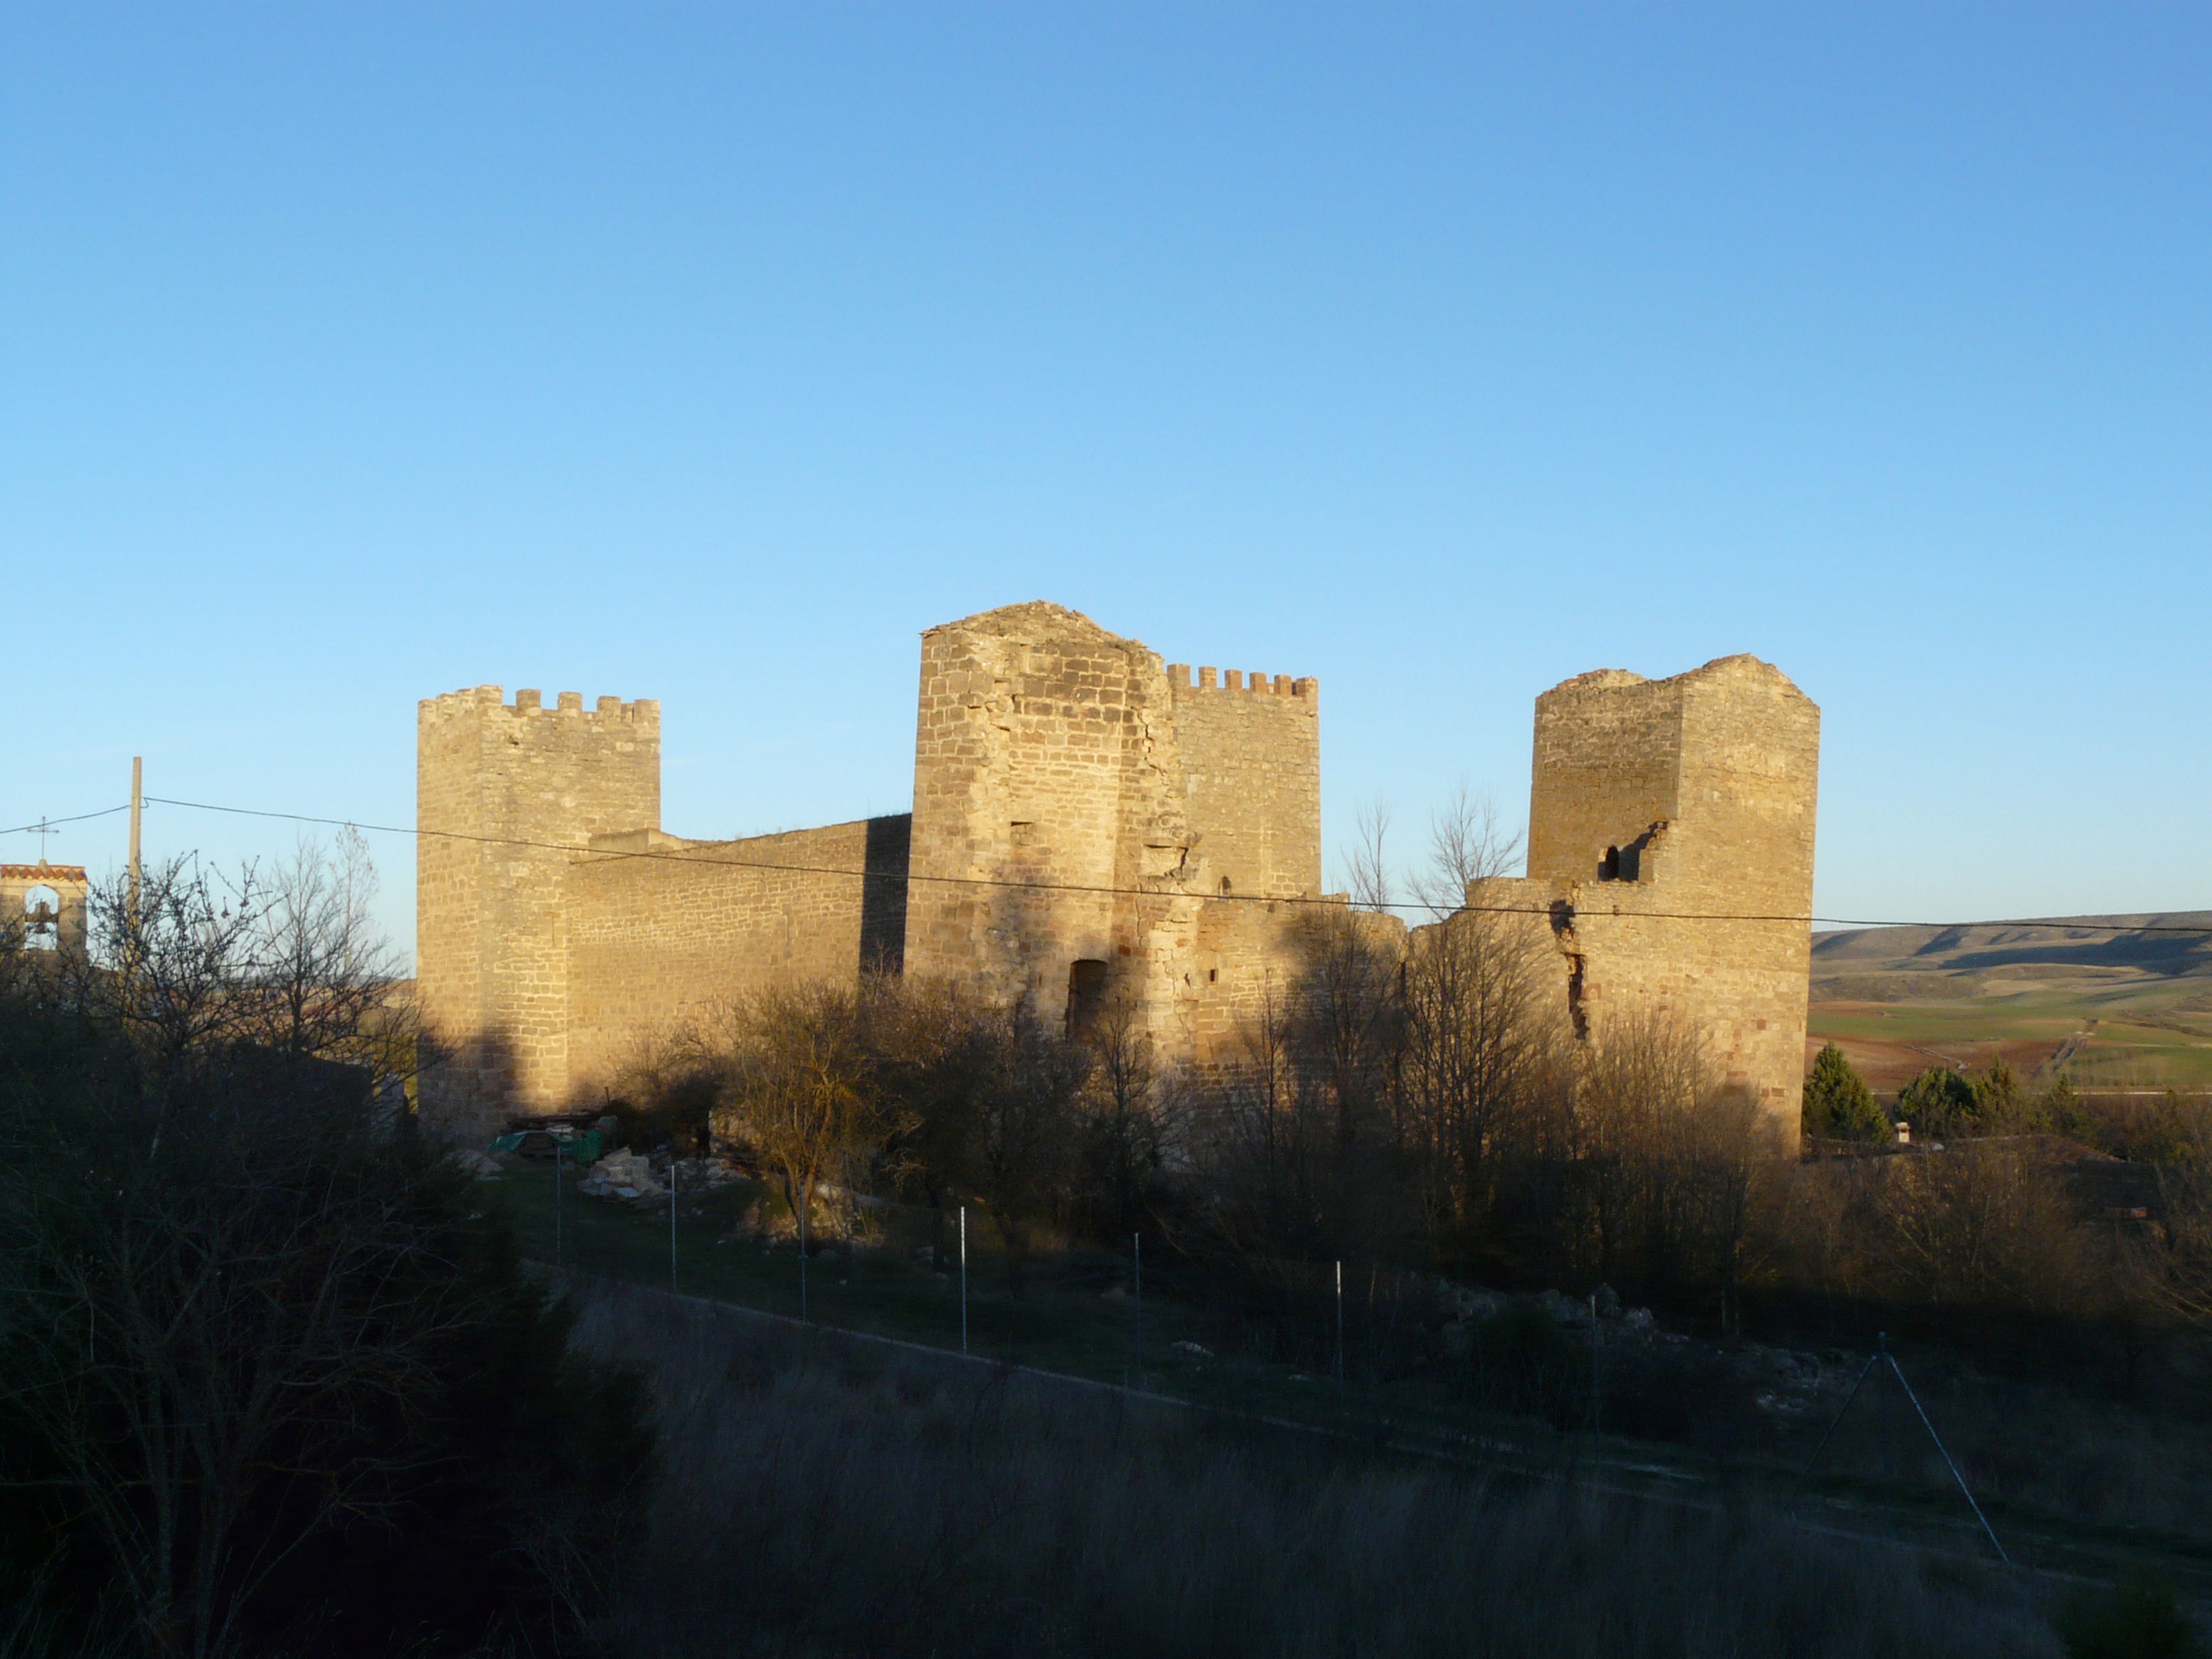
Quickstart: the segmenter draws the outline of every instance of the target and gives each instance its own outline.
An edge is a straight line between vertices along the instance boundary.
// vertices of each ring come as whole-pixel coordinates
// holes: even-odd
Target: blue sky
[[[1984,917],[2212,906],[2205,679],[2212,547],[2212,14],[2199,7],[579,6],[53,7],[0,6],[0,558],[14,601],[0,827],[118,803],[140,752],[153,793],[390,823],[411,822],[415,700],[477,682],[664,700],[666,827],[701,836],[823,823],[908,805],[918,632],[991,605],[1049,597],[1179,659],[1319,677],[1332,864],[1362,803],[1387,797],[1407,840],[1462,779],[1523,816],[1534,696],[1598,665],[1665,675],[1741,650],[1780,664],[1825,709],[1818,908],[1830,916]],[[291,830],[159,808],[149,850],[270,855]],[[412,849],[375,838],[393,931],[411,937]],[[123,837],[118,818],[55,836],[51,856],[111,867]]]

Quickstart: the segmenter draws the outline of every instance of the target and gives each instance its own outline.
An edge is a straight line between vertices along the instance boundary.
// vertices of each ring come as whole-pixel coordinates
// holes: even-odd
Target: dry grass
[[[666,1423],[665,1468],[644,1545],[618,1590],[606,1638],[624,1656],[1133,1655],[1386,1659],[1411,1654],[1671,1656],[2042,1655],[2058,1650],[2027,1595],[2003,1579],[1925,1562],[1910,1551],[1814,1536],[1763,1514],[1596,1498],[1383,1459],[1078,1386],[815,1334],[805,1339],[738,1313],[625,1291],[599,1291],[586,1303],[581,1340],[647,1367]]]

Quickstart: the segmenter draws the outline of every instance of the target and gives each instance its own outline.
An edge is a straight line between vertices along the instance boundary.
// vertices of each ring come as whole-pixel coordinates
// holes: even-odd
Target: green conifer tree
[[[1825,1046],[1816,1058],[1803,1092],[1803,1133],[1811,1138],[1861,1140],[1883,1140],[1892,1133],[1890,1121],[1875,1102],[1870,1090],[1837,1045],[1832,1042]]]
[[[2022,1122],[2024,1103],[2016,1080],[2000,1052],[1993,1054],[1989,1068],[1971,1081],[1978,1132],[1984,1133],[2014,1132],[2028,1126]]]
[[[1974,1133],[1979,1124],[1979,1106],[1972,1084],[1948,1066],[1935,1066],[1918,1075],[1899,1094],[1897,1115],[1912,1127],[1916,1141]]]

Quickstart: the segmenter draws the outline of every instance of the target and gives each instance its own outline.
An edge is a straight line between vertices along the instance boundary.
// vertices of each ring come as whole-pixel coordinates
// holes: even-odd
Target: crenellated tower
[[[511,705],[489,684],[424,700],[418,705],[418,999],[424,1021],[441,1053],[421,1085],[424,1107],[456,1127],[492,1123],[508,1111],[554,1110],[568,1103],[569,1024],[568,868],[596,836],[659,827],[659,709],[657,702],[603,696],[588,710],[580,694],[562,691],[549,709],[537,690],[520,690]]]

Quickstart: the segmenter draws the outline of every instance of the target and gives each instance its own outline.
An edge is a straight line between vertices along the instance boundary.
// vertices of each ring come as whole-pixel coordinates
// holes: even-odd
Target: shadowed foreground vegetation
[[[1082,1370],[1171,1382],[1221,1413],[807,1332],[712,1329],[716,1314],[600,1297],[580,1324],[520,1266],[506,1220],[544,1221],[560,1183],[513,1173],[497,1183],[418,1134],[390,1085],[415,1050],[349,866],[308,857],[221,893],[182,865],[96,896],[90,959],[0,953],[0,1655],[809,1655],[2055,1653],[2039,1592],[1976,1561],[1799,1528],[1763,1507],[1853,1362],[1761,1351],[1743,1326],[1909,1315],[1929,1328],[2009,1321],[1989,1347],[2051,1363],[2070,1329],[2121,1402],[2162,1402],[2096,1431],[2076,1389],[2026,1416],[2014,1382],[1923,1376],[1972,1475],[2003,1503],[2169,1529],[2168,1555],[2190,1553],[2202,1402],[2183,1364],[2212,1308],[2212,1182],[2194,1128],[2166,1138],[2140,1203],[2111,1223],[2017,1135],[1971,1135],[1954,1154],[1784,1159],[1681,1029],[1621,1026],[1595,1047],[1561,1040],[1510,938],[1474,925],[1408,937],[1348,909],[1310,928],[1307,978],[1255,1022],[1244,1066],[1195,1080],[1157,1070],[1139,1010],[1110,998],[1085,1025],[938,983],[777,986],[682,1033],[607,1115],[633,1151],[712,1138],[753,1173],[644,1216],[574,1198],[562,1249],[609,1249],[636,1273],[673,1237],[708,1290],[785,1293],[811,1259],[820,1316],[858,1310],[942,1342],[958,1309],[948,1255],[963,1206],[991,1247],[975,1336],[1002,1352],[1042,1325]],[[2186,1651],[2186,1616],[2148,1583],[2067,1608],[2072,1651]],[[1314,1393],[1334,1361],[1346,1374],[1317,1435],[1262,1425],[1237,1389]],[[1362,1390],[1425,1423],[1447,1461],[1421,1464],[1356,1435]],[[1601,1440],[1614,1470],[1648,1462],[1635,1494],[1546,1479]],[[1448,1461],[1474,1419],[1518,1438],[1484,1474]],[[1715,1337],[1704,1347],[1622,1305],[1618,1288]],[[1142,1322],[1120,1273],[1139,1237],[1151,1277]],[[1838,1434],[1834,1462],[1892,1443],[1877,1423]],[[2122,1628],[2179,1632],[2164,1649],[2096,1644]]]
[[[1900,1549],[1825,1537],[1754,1509],[1622,1500],[1405,1462],[1021,1373],[716,1318],[714,1310],[615,1292],[589,1300],[580,1328],[586,1346],[647,1364],[667,1426],[667,1474],[655,1490],[640,1549],[598,1634],[624,1656],[1199,1656],[1285,1659],[1456,1654],[1501,1656],[2034,1656],[2062,1652],[2027,1593],[1994,1571]]]
[[[651,1431],[630,1373],[572,1352],[568,1312],[529,1279],[465,1169],[376,1106],[368,1060],[391,1034],[364,1024],[383,1005],[339,872],[308,858],[267,886],[244,881],[220,895],[181,866],[152,872],[137,902],[105,891],[96,911],[104,961],[0,952],[0,1655],[440,1656],[500,1645],[548,1651],[574,1629],[579,1597],[603,1576],[652,1471]]]

